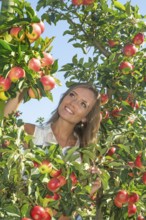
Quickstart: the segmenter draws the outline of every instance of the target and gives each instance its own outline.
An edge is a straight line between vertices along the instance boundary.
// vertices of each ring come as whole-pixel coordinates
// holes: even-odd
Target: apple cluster
[[[67,177],[65,177],[62,173],[62,169],[58,169],[54,167],[54,166],[49,160],[45,159],[41,161],[43,162],[37,163],[39,162],[33,161],[34,170],[35,169],[36,169],[43,175],[48,175],[49,179],[49,180],[46,185],[46,186],[48,190],[48,194],[45,195],[45,199],[46,203],[52,202],[54,201],[58,201],[61,199],[61,195],[59,193],[63,186],[67,184]],[[30,215],[33,220],[51,220],[53,215],[55,215],[55,209],[53,212],[52,209],[49,207],[45,208],[37,204],[38,205],[33,206],[30,211]],[[72,171],[69,177],[69,181],[71,181],[73,188],[78,182],[77,177],[75,173],[73,172]],[[30,218],[25,217],[20,220],[30,220]]]
[[[122,189],[120,190],[119,190],[114,198],[114,202],[115,206],[119,207],[117,208],[122,208],[123,205],[127,203],[128,205],[127,204],[128,208],[128,217],[130,217],[134,215],[137,211],[136,203],[139,201],[139,196],[136,192],[128,193],[126,190]],[[138,215],[141,216],[142,218],[142,215]]]
[[[137,33],[133,38],[130,43],[128,43],[123,47],[122,51],[125,56],[126,57],[128,58],[132,57],[137,53],[138,49],[139,46],[144,43],[145,39],[145,37],[143,33]],[[128,61],[126,60],[125,60],[121,62],[119,66],[119,71],[120,69],[121,73],[126,74],[133,73],[134,67],[134,65]],[[116,46],[120,44],[119,40],[114,40],[110,39],[109,41],[108,39],[108,44],[111,48]]]
[[[51,68],[52,68],[54,63],[54,59],[51,54],[44,49],[44,51],[38,53],[34,50],[32,50],[32,54],[28,56],[26,55],[22,61],[22,65],[20,62],[16,64],[14,62],[10,68],[5,75],[0,74],[0,100],[4,101],[10,98],[11,94],[11,90],[13,90],[18,87],[19,89],[23,89],[23,86],[25,82],[25,88],[27,88],[28,89],[27,94],[29,98],[35,98],[40,99],[42,96],[39,85],[43,85],[40,88],[44,90],[43,95],[48,91],[52,90],[55,86],[55,81],[54,77],[50,74]],[[28,41],[30,44],[36,41],[41,35],[44,31],[45,27],[44,23],[41,21],[38,23],[32,23],[28,25],[24,25],[24,27],[19,27],[15,26],[10,29],[9,34],[10,35],[12,39],[11,39],[15,44],[18,42],[24,44]],[[20,86],[19,82],[24,82]],[[32,78],[36,79],[32,82]],[[25,60],[25,64],[24,62],[23,60]],[[32,75],[32,77],[29,76]]]
[[[94,0],[72,0],[72,4],[77,6],[84,5],[90,5],[94,3]]]

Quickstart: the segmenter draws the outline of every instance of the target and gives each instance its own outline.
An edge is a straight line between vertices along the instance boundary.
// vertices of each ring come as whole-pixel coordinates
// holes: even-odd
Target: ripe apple
[[[70,175],[70,179],[72,180],[72,184],[75,185],[78,183],[77,177],[75,173],[73,171]]]
[[[120,115],[121,110],[122,112],[122,108],[119,108],[118,106],[116,107],[112,110],[111,115],[114,117],[119,117]]]
[[[39,169],[40,173],[44,174],[49,173],[51,172],[52,168],[52,164],[47,160],[43,160],[39,166]]]
[[[128,202],[128,194],[126,190],[119,190],[117,194],[116,193],[116,198],[118,201],[119,202],[123,204]]]
[[[54,192],[58,191],[61,186],[60,184],[60,180],[58,178],[54,177],[52,178],[51,178],[47,184],[48,189],[53,192]]]
[[[41,29],[41,34],[44,32],[45,28],[44,22],[43,21],[39,21],[41,22],[37,23]]]
[[[137,220],[145,220],[145,218],[140,214],[139,216],[138,214]]]
[[[43,51],[43,56],[41,60],[41,63],[42,67],[53,65],[54,61],[54,59],[50,53],[44,52]]]
[[[119,41],[118,40],[114,40],[110,39],[109,41],[108,39],[108,43],[110,47],[114,47],[119,44]]]
[[[120,63],[119,68],[123,74],[128,74],[133,70],[134,66],[130,63],[128,61],[124,61]]]
[[[83,0],[72,0],[72,4],[75,5],[77,5],[78,6],[83,4]]]
[[[45,75],[41,77],[40,80],[44,88],[44,90],[48,91],[52,90],[55,86],[55,81],[53,77],[49,75]]]
[[[135,202],[139,201],[139,195],[137,193],[133,193],[129,195],[128,198],[128,203],[137,203]]]
[[[10,35],[14,38],[19,41],[23,41],[25,36],[24,32],[23,32],[21,27],[12,27],[10,30]],[[22,34],[21,32],[22,30]]]
[[[94,0],[83,0],[83,5],[89,5],[94,3]]]
[[[27,36],[31,43],[38,39],[39,38],[41,34],[41,30],[40,26],[36,23],[32,23],[30,26],[30,29],[26,32],[26,36]]]
[[[30,98],[39,99],[42,97],[41,94],[40,90],[39,89],[29,88],[28,90],[28,94]]]
[[[46,213],[45,209],[42,207],[37,205],[33,207],[30,211],[30,215],[33,219],[34,220],[41,220],[45,219]]]
[[[142,168],[143,166],[141,159],[141,155],[142,156],[140,153],[139,156],[138,154],[134,162],[134,165],[139,168]]]
[[[129,203],[128,206],[128,217],[130,217],[136,213],[137,209],[136,205],[131,203]]]
[[[115,207],[116,205],[118,208],[122,208],[123,203],[122,205],[122,203],[118,201],[117,197],[115,197],[114,200]]]
[[[61,175],[57,177],[59,179],[60,183],[60,185],[61,187],[65,185],[66,183],[66,178],[63,176]]]
[[[146,172],[144,172],[142,176],[142,181],[146,186]]]
[[[136,45],[140,45],[144,42],[145,38],[143,33],[139,33],[135,35],[133,39],[133,43]]]
[[[2,92],[6,91],[10,88],[11,84],[11,82],[9,78],[5,78],[2,76],[0,76],[0,92]]]
[[[11,69],[8,73],[8,78],[13,82],[17,82],[20,78],[24,78],[25,76],[25,70],[18,66],[14,66],[16,67],[12,67]]]
[[[101,94],[101,105],[105,105],[108,101],[109,99],[107,94]]]
[[[130,43],[128,44],[126,44],[123,49],[123,52],[125,56],[130,57],[135,55],[137,51],[137,49],[135,45]]]
[[[50,194],[46,195],[46,198],[49,198],[55,200],[59,200],[61,198],[59,194],[55,192],[54,193],[53,195],[48,195]]]
[[[53,177],[59,177],[57,176],[61,175],[62,171],[61,169],[57,170],[56,169],[52,169],[51,173],[50,171],[50,176]]]
[[[134,110],[139,109],[140,105],[139,107],[139,103],[136,99],[135,101],[132,100],[130,101],[131,100],[127,101],[129,104]]]
[[[107,155],[110,156],[111,156],[115,153],[116,149],[115,147],[112,147],[108,150]]]
[[[39,59],[37,58],[34,58],[30,59],[28,63],[28,67],[32,70],[36,71],[36,72],[40,71],[41,65],[41,63]]]
[[[0,100],[6,101],[7,99],[8,101],[8,98],[5,94],[5,92],[0,92]]]

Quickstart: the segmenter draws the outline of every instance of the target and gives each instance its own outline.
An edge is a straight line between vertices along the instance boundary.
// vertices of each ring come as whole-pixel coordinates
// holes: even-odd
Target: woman
[[[46,125],[42,127],[37,126],[33,124],[26,123],[24,126],[25,131],[29,134],[34,136],[33,137],[34,144],[39,145],[48,145],[48,143],[53,142],[59,144],[62,148],[64,154],[68,148],[75,146],[85,147],[90,144],[96,143],[97,137],[97,133],[99,128],[100,122],[100,96],[98,92],[93,86],[87,83],[81,83],[72,86],[68,89],[62,97],[56,110]],[[17,97],[9,101],[6,106],[4,114],[7,116],[18,108],[19,104],[22,100],[22,94],[18,94]],[[99,178],[93,185],[90,195],[91,197],[95,192],[101,185]],[[95,172],[94,170],[91,171]]]

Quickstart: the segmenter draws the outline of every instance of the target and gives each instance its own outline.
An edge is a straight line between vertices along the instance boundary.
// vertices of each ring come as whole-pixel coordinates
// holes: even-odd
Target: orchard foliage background
[[[83,219],[96,219],[100,220],[125,219],[139,219],[146,218],[146,152],[145,148],[146,140],[145,110],[146,106],[146,96],[145,92],[146,78],[146,68],[145,41],[137,45],[134,40],[135,36],[140,33],[145,34],[146,29],[145,16],[140,15],[137,7],[132,7],[129,1],[124,5],[117,1],[96,0],[88,4],[81,1],[79,6],[76,1],[66,0],[62,1],[58,0],[50,0],[38,1],[37,10],[45,9],[41,19],[46,21],[50,24],[56,24],[61,20],[66,21],[69,28],[63,33],[71,38],[69,41],[75,48],[83,50],[83,57],[90,51],[94,52],[85,63],[84,58],[78,59],[76,54],[72,59],[72,63],[67,63],[58,70],[65,72],[65,76],[68,86],[75,82],[91,81],[101,93],[102,103],[101,104],[102,117],[100,131],[97,137],[99,141],[97,146],[89,146],[85,149],[79,149],[83,155],[83,161],[82,166],[75,162],[71,151],[64,157],[56,146],[51,146],[49,150],[38,148],[32,144],[31,137],[25,134],[20,128],[23,123],[19,118],[17,114],[12,114],[9,119],[2,118],[4,105],[8,99],[16,96],[17,91],[24,89],[25,101],[29,101],[30,97],[28,91],[31,86],[37,99],[46,96],[52,100],[51,92],[44,87],[40,80],[43,74],[29,69],[28,64],[29,60],[34,57],[42,60],[44,51],[51,52],[52,49],[53,39],[44,39],[40,36],[32,42],[31,42],[26,33],[33,31],[30,24],[41,22],[34,11],[27,2],[14,1],[15,5],[11,6],[12,11],[7,15],[7,11],[4,17],[4,21],[0,25],[0,43],[1,55],[0,76],[6,78],[10,69],[15,66],[23,67],[26,75],[15,82],[11,82],[10,88],[6,91],[0,90],[1,126],[0,132],[1,138],[1,163],[0,170],[1,174],[0,187],[1,204],[0,207],[0,215],[1,219],[19,219],[25,216],[29,217],[31,208],[37,204],[45,208],[48,207],[57,210],[57,215],[51,218],[58,219],[61,213],[70,216],[74,219],[75,214],[79,212]],[[66,179],[66,183],[58,190],[59,199],[51,201],[45,196],[48,194],[52,195],[47,186],[48,181],[52,178],[48,172],[41,173],[39,168],[34,166],[34,161],[41,164],[44,159],[49,159],[52,164],[54,169],[62,169],[62,174]],[[59,85],[59,81],[55,78],[55,74],[58,69],[57,60],[52,65],[40,67],[44,75],[51,76]],[[102,187],[97,191],[96,198],[89,199],[87,195],[90,190],[91,184],[98,176],[102,182]],[[21,26],[22,29],[18,37],[19,39],[24,32],[24,40],[13,38],[10,34],[10,29],[14,26]],[[92,176],[87,172],[90,163],[102,171]],[[70,176],[73,171],[76,174],[78,181],[74,186]],[[121,66],[124,62],[128,62],[128,66]],[[122,199],[117,192],[122,191]],[[129,52],[125,49],[125,45],[128,45]],[[25,149],[24,142],[30,147]],[[131,195],[137,195],[132,200]],[[42,96],[39,95],[38,88]],[[77,150],[73,148],[72,151]]]

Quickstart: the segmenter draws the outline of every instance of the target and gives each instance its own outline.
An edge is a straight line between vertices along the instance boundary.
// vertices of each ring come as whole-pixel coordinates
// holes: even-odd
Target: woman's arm
[[[7,117],[9,116],[9,114],[13,113],[14,111],[15,113],[23,99],[23,92],[18,92],[15,98],[8,100],[5,106],[4,111],[4,116]]]

